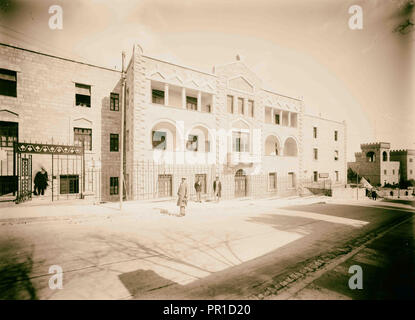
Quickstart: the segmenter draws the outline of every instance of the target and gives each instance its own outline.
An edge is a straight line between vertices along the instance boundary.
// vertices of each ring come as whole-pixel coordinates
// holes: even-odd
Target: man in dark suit
[[[202,186],[201,179],[199,176],[196,182],[195,181],[194,187],[196,191],[196,195],[197,197],[196,201],[200,203],[202,202],[201,199],[201,194]]]
[[[221,190],[222,188],[221,183],[218,176],[216,176],[216,180],[214,181],[213,186],[215,201],[219,202],[220,198],[221,198]]]

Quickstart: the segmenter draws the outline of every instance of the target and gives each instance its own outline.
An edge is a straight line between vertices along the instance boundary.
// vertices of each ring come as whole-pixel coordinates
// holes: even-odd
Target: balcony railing
[[[228,152],[228,158],[227,156],[228,161],[228,165],[249,164],[251,164],[261,162],[261,158],[260,155],[254,154],[247,152]]]

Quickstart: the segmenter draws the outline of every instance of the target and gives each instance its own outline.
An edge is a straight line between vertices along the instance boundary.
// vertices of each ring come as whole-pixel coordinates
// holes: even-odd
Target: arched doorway
[[[236,198],[241,197],[245,197],[247,194],[247,177],[243,169],[238,169],[235,175],[235,196]]]

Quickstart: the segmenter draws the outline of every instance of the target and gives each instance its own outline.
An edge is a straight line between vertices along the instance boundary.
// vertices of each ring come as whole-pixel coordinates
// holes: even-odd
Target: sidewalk
[[[29,202],[23,204],[0,208],[0,221],[4,221],[18,219],[47,219],[71,217],[92,217],[120,215],[138,215],[144,218],[158,217],[162,214],[167,215],[177,215],[179,210],[176,204],[176,200],[161,201],[155,200],[127,201],[123,203],[122,212],[119,208],[119,202],[111,202],[100,204],[95,204],[81,200],[70,200],[65,202],[46,203],[43,205],[38,201],[33,205]],[[327,197],[312,196],[310,197],[296,197],[276,199],[275,198],[265,199],[241,199],[223,200],[218,203],[209,201],[201,203],[190,201],[186,210],[188,216],[192,216],[208,212],[213,213],[219,211],[223,214],[229,210],[233,211],[238,210],[245,210],[253,207],[258,208],[258,206],[264,209],[306,204],[318,202],[326,201]]]

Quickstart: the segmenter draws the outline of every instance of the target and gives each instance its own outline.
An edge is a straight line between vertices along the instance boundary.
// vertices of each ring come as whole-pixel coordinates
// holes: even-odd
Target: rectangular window
[[[318,160],[318,150],[319,149],[315,148],[313,150],[314,154],[313,152],[314,156],[314,160]]]
[[[152,103],[156,104],[160,104],[164,105],[164,100],[165,98],[164,91],[153,89],[152,90]]]
[[[409,158],[409,162],[413,162],[413,158]]]
[[[74,145],[78,146],[82,146],[83,145],[85,150],[87,150],[91,151],[92,149],[92,129],[82,128],[74,128]]]
[[[339,154],[338,150],[335,150],[334,153],[334,159],[336,162],[339,158]]]
[[[87,107],[91,107],[91,86],[77,83],[75,83],[75,94],[76,106]]]
[[[4,69],[0,69],[0,95],[8,96],[13,97],[17,97],[17,72],[15,71]]]
[[[119,94],[117,93],[111,93],[110,96],[110,110],[113,111],[119,111]]]
[[[393,168],[392,173],[394,176],[395,174],[395,170]]]
[[[227,111],[228,113],[232,113],[234,112],[233,107],[233,96],[229,96],[228,94],[227,99]]]
[[[249,134],[244,132],[233,132],[232,137],[233,135],[233,151],[236,152],[249,152]]]
[[[339,180],[339,171],[335,171],[335,177],[337,183]]]
[[[188,96],[186,96],[186,105],[188,110],[192,110],[197,111],[197,98]]]
[[[254,101],[250,100],[248,100],[248,113],[250,117],[254,117]]]
[[[60,194],[74,194],[79,193],[79,175],[60,175]]]
[[[318,181],[318,173],[319,172],[315,171],[313,173],[313,181],[316,182]]]
[[[280,115],[281,114],[278,113],[274,114],[275,124],[280,125]]]
[[[0,121],[0,146],[3,147],[13,147],[13,143],[18,141],[18,123],[14,122],[12,122]]]
[[[118,188],[119,190],[119,178],[117,177],[110,177],[110,195],[118,195],[119,193]]]
[[[188,138],[188,140],[186,144],[186,149],[190,151],[198,151],[198,136],[196,135],[189,135]]]
[[[338,141],[338,131],[334,131],[334,140],[337,141]]]
[[[119,150],[119,135],[117,134],[110,134],[110,152],[118,152]]]
[[[410,173],[412,176],[413,171],[411,168]]]
[[[316,138],[317,138],[317,127],[313,127],[313,137]]]
[[[387,170],[384,170],[384,174],[386,175],[387,174]]]
[[[157,131],[153,131],[152,134],[152,141],[153,149],[167,150],[166,149],[166,132]]]
[[[200,179],[201,185],[201,192],[202,194],[206,194],[207,193],[206,180],[206,174],[196,174],[195,177],[195,182],[197,182],[199,178]]]
[[[274,171],[273,173],[269,173],[269,190],[275,190],[277,187],[277,181],[276,174]]]
[[[244,114],[244,99],[242,98],[238,98],[238,113],[240,114]]]
[[[290,172],[288,173],[289,181],[289,188],[294,188],[296,187],[295,174],[294,172]]]

